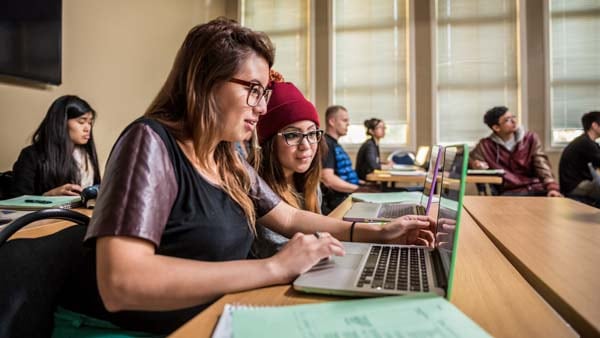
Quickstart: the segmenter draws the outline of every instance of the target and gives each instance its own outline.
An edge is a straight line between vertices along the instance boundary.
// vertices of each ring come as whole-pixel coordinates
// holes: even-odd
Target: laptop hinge
[[[441,288],[445,290],[447,289],[447,285],[448,283],[445,271],[444,270],[443,265],[439,251],[436,249],[437,250],[432,250],[431,252],[433,267],[435,271],[434,275],[436,278],[437,285]]]

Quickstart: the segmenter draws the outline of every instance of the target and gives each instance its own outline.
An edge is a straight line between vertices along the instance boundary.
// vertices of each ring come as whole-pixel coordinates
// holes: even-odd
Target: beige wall
[[[87,100],[98,113],[94,136],[103,168],[109,152],[120,131],[131,121],[142,114],[164,81],[173,61],[176,51],[191,27],[226,13],[223,1],[199,0],[130,0],[126,1],[112,0],[97,1],[91,0],[63,0],[62,84],[58,86],[33,86],[24,82],[6,81],[0,82],[0,171],[10,170],[19,153],[20,149],[29,144],[31,137],[53,100],[60,95],[75,94]]]

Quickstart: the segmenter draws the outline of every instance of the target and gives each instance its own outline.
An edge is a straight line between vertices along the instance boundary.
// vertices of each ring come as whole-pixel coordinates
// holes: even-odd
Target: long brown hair
[[[266,60],[270,69],[274,61],[274,47],[266,34],[240,26],[236,21],[221,17],[191,29],[178,52],[167,80],[146,112],[145,116],[157,119],[168,127],[178,140],[183,141],[191,139],[201,168],[208,169],[210,160],[207,156],[200,156],[206,153],[205,149],[215,147],[214,158],[224,191],[241,207],[248,219],[250,228],[255,232],[255,209],[248,192],[250,188],[250,178],[242,162],[230,142],[218,140],[218,132],[227,126],[222,125],[219,110],[216,103],[215,92],[218,86],[232,78],[240,69],[244,61],[254,53]]]
[[[296,208],[300,209],[299,198],[289,187],[284,175],[283,168],[277,156],[276,143],[275,139],[279,135],[275,135],[265,141],[261,148],[260,165],[256,166],[259,174],[272,189],[287,203]],[[293,173],[294,185],[296,192],[304,194],[304,209],[316,213],[320,213],[320,211],[317,191],[320,183],[322,164],[322,159],[327,150],[327,144],[322,138],[318,145],[316,153],[308,170],[304,173]]]

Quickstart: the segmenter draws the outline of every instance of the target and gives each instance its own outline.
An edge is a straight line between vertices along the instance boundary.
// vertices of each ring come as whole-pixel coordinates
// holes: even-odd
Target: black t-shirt
[[[153,243],[159,255],[207,261],[224,261],[244,259],[248,256],[253,239],[246,217],[239,205],[219,187],[215,186],[202,177],[187,159],[171,134],[163,125],[153,119],[140,119],[129,126],[119,139],[113,150],[108,163],[105,177],[86,237],[86,243],[91,247],[88,253],[87,261],[74,285],[68,287],[71,291],[62,305],[67,309],[112,322],[123,329],[160,333],[170,333],[207,307],[211,303],[174,311],[125,311],[110,313],[104,308],[96,286],[95,238],[116,235],[140,238]],[[258,218],[264,215],[282,201],[245,161],[252,183],[249,193],[254,202]]]
[[[570,193],[582,180],[593,180],[586,163],[591,163],[596,168],[600,167],[600,145],[592,140],[584,133],[576,138],[563,150],[559,164],[560,188],[561,193],[566,194]]]

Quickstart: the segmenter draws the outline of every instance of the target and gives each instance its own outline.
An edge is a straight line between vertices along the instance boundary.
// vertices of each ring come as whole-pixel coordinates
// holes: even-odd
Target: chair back
[[[0,297],[0,337],[51,337],[53,326],[53,315],[58,303],[58,297],[69,276],[74,274],[83,262],[84,254],[83,240],[90,218],[72,210],[59,209],[49,209],[28,214],[14,221],[0,232],[3,238],[0,242]],[[7,240],[10,235],[31,222],[49,218],[57,218],[72,221],[78,224],[50,235],[37,238]]]
[[[600,187],[600,175],[596,170],[591,162],[590,162],[587,164],[591,175],[593,179],[594,184],[599,185]]]

